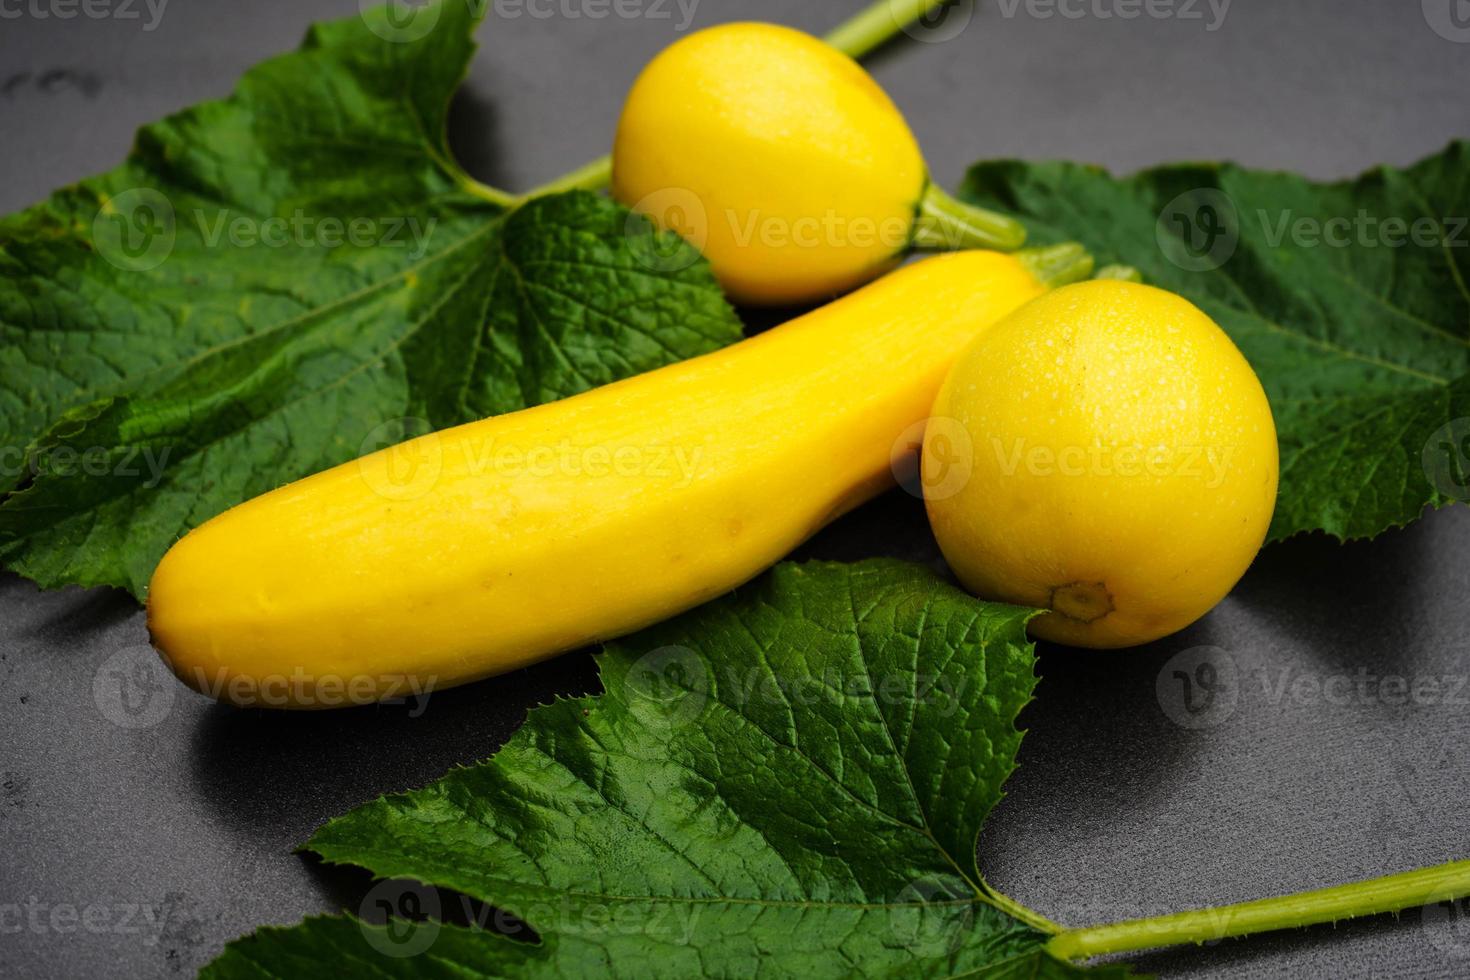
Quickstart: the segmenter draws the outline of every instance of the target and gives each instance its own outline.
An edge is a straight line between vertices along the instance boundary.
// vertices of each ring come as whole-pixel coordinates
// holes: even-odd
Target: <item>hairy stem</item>
[[[1018,919],[1039,932],[1055,935],[1064,931],[1061,926],[1035,911],[1019,903],[985,883],[981,895],[983,900],[1014,918]]]
[[[825,40],[834,47],[855,58],[860,58],[881,45],[924,15],[950,0],[878,0],[827,35]],[[600,190],[611,184],[612,158],[608,154],[521,196],[521,201],[549,194],[575,189]]]
[[[1284,896],[1107,925],[1062,931],[1048,942],[1048,950],[1056,957],[1068,960],[1239,936],[1269,931],[1333,922],[1343,919],[1391,912],[1470,896],[1470,859],[1419,870]]]

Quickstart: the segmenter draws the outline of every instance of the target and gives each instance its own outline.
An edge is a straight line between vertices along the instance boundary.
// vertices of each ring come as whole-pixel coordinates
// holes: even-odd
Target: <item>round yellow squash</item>
[[[825,298],[865,282],[891,268],[912,244],[1013,249],[1024,242],[1024,229],[1011,219],[959,204],[931,184],[916,139],[892,101],[853,59],[815,38],[794,29],[759,23],[736,23],[706,29],[676,43],[654,58],[635,82],[620,118],[613,155],[613,192],[617,199],[688,239],[703,251],[728,294],[745,303],[791,303]]]
[[[1072,645],[1104,648],[1137,645],[1173,633],[1200,618],[1229,592],[1258,552],[1271,522],[1278,480],[1278,448],[1271,410],[1255,373],[1224,332],[1200,310],[1177,295],[1142,284],[1097,280],[1065,287],[1029,303],[981,336],[961,355],[939,393],[925,437],[926,508],[945,557],[963,584],[980,596],[1051,610],[1031,623],[1036,636]]]

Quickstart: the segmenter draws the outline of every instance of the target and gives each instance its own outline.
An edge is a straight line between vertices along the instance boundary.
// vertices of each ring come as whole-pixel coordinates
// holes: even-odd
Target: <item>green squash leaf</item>
[[[534,945],[481,929],[439,924],[369,926],[349,917],[314,919],[291,929],[266,929],[233,944],[205,974],[214,977],[306,976],[343,962],[388,975],[623,976],[1069,976],[1079,971],[1044,952],[1047,922],[990,891],[975,868],[976,837],[1011,771],[1021,735],[1013,721],[1034,690],[1033,655],[1024,628],[1033,611],[975,600],[916,565],[877,559],[857,564],[786,564],[727,598],[608,646],[599,661],[606,694],[536,708],[520,731],[489,761],[453,772],[425,789],[377,800],[327,824],[305,846],[328,861],[364,867],[383,879],[410,879],[454,890],[517,916],[541,937]]]
[[[740,338],[740,324],[698,253],[612,202],[584,192],[555,196],[510,211],[454,165],[443,140],[445,109],[468,64],[479,5],[448,2],[433,8],[433,30],[412,40],[380,10],[313,28],[300,50],[252,68],[229,101],[200,105],[140,131],[132,157],[117,170],[60,191],[43,204],[0,221],[0,492],[15,491],[0,506],[0,560],[44,586],[117,584],[140,596],[167,546],[188,530],[242,500],[424,430],[528,407],[718,348]]]
[[[1271,538],[1319,529],[1343,539],[1369,537],[1417,519],[1425,508],[1470,499],[1470,234],[1465,215],[1470,196],[1470,143],[1458,142],[1408,169],[1379,168],[1349,182],[1315,183],[1298,176],[1211,164],[1166,166],[1118,179],[1099,168],[1065,163],[989,162],[972,168],[963,195],[973,202],[1012,211],[1026,221],[1038,243],[1076,238],[1093,250],[1100,263],[1119,262],[1139,267],[1146,281],[1182,294],[1200,306],[1229,333],[1257,371],[1271,400],[1281,444],[1281,488]]]

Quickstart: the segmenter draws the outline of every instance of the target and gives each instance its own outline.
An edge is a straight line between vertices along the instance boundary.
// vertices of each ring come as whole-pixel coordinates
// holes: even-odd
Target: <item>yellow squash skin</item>
[[[822,298],[861,284],[892,267],[906,248],[928,178],[921,152],[906,122],[886,94],[855,61],[817,39],[793,29],[759,23],[736,23],[706,29],[680,40],[653,59],[634,84],[621,116],[614,148],[613,193],[618,199],[699,245],[728,293],[746,303],[789,303]]]
[[[925,438],[925,454],[950,466],[925,497],[930,520],[946,559],[961,581],[979,596],[1054,610],[1031,623],[1035,635],[1071,645],[1106,648],[1135,645],[1173,633],[1204,615],[1233,588],[1261,546],[1273,513],[1278,477],[1278,448],[1271,410],[1257,377],[1225,333],[1192,303],[1160,289],[1125,282],[1093,281],[1061,288],[1025,306],[974,342],[958,361],[939,393]]]
[[[976,250],[928,259],[794,321],[720,351],[550,404],[429,435],[278,489],[221,514],[184,537],[165,556],[151,581],[147,612],[154,642],[179,678],[210,695],[244,704],[312,709],[436,689],[500,673],[594,641],[625,634],[708,600],[757,575],[826,523],[890,485],[894,440],[924,417],[951,363],[970,339],[1044,289],[1016,257]]]

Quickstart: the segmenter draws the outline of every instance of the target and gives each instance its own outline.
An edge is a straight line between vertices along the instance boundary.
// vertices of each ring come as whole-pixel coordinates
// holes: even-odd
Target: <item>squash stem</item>
[[[1080,243],[1068,242],[1049,246],[1025,249],[1016,253],[1016,257],[1035,277],[1042,284],[1050,289],[1086,279],[1093,271],[1094,259]]]
[[[1188,943],[1196,943],[1269,931],[1334,922],[1353,917],[1400,911],[1407,908],[1434,904],[1470,896],[1470,859],[1424,869],[1284,896],[1107,925],[1063,931],[1048,941],[1047,950],[1060,959],[1071,960]]]
[[[1109,279],[1139,283],[1143,283],[1143,277],[1139,270],[1132,266],[1117,264],[1110,264],[1099,269],[1093,276],[1097,279]]]
[[[518,203],[516,195],[476,180],[469,175],[450,154],[447,150],[429,143],[426,148],[431,158],[467,193],[501,207],[511,207]]]
[[[579,189],[595,191],[606,188],[610,184],[612,171],[612,157],[608,154],[533,190],[522,197],[522,201],[537,197]]]
[[[1003,251],[1013,251],[1025,243],[1026,230],[1018,221],[999,213],[971,206],[956,200],[931,180],[921,201],[913,232],[913,244],[919,248],[933,250],[954,250],[976,248],[988,248]]]
[[[825,39],[828,44],[856,59],[861,58],[884,44],[897,34],[933,10],[946,4],[951,0],[878,0],[828,34]]]
[[[883,44],[921,17],[950,0],[878,0],[825,36],[825,42],[854,58],[860,58]],[[533,198],[576,189],[601,190],[610,186],[612,174],[612,157],[608,154],[520,196],[516,203],[522,203]]]
[[[476,180],[465,175],[456,178],[464,190],[473,196],[502,207],[511,207],[520,202],[518,196]]]

